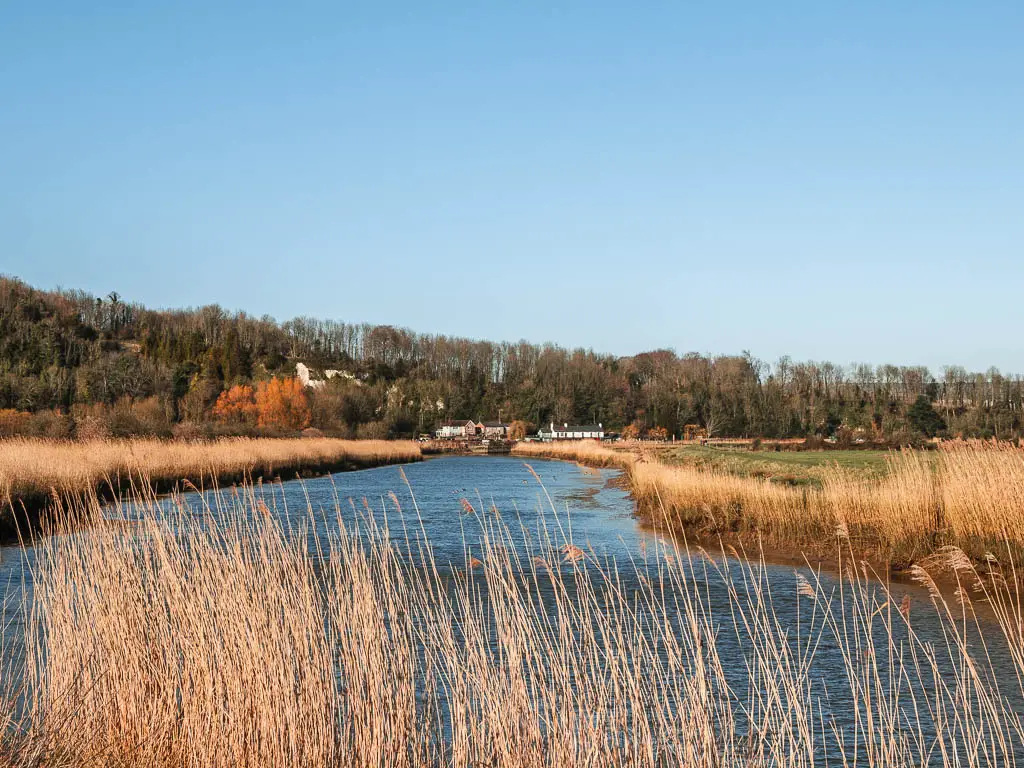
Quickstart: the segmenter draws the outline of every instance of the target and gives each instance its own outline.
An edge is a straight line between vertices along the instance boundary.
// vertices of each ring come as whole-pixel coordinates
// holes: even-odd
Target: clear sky
[[[1024,369],[1024,2],[1003,2],[598,2],[172,2],[6,0],[0,6],[0,271],[42,287],[75,287],[165,307],[212,303],[284,319],[300,314],[407,326],[417,330],[493,339],[547,341],[623,354],[654,348],[854,361]]]

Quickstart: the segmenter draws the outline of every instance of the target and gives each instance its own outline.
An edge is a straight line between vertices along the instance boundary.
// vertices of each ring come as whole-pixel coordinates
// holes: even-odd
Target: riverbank
[[[839,543],[883,571],[903,571],[952,546],[960,549],[973,561],[981,565],[1005,558],[1018,560],[1024,552],[1024,450],[1014,445],[979,442],[948,442],[935,451],[905,450],[884,455],[884,470],[862,471],[839,464],[816,468],[817,483],[785,483],[761,474],[742,475],[710,463],[665,464],[655,451],[614,448],[592,443],[518,444],[514,455],[558,458],[598,466],[615,466],[626,470],[641,519],[691,541],[718,541],[752,549],[763,546],[786,553],[800,552],[810,557],[833,557]]]
[[[9,541],[38,526],[43,513],[58,500],[64,501],[94,494],[101,499],[116,498],[141,486],[152,492],[163,492],[192,485],[197,487],[259,479],[283,479],[421,460],[419,445],[413,441],[345,440],[326,438],[283,439],[261,438],[232,438],[209,442],[178,442],[149,439],[79,442],[18,439],[0,440],[0,541]]]

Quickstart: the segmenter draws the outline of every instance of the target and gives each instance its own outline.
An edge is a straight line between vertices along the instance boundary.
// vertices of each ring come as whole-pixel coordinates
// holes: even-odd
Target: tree
[[[107,298],[108,302],[109,312],[108,326],[112,335],[116,336],[120,326],[121,316],[121,311],[120,296],[115,290],[109,293]]]
[[[236,385],[221,393],[214,406],[212,413],[215,418],[222,423],[229,424],[252,424],[256,422],[259,416],[259,410],[257,406],[253,388],[247,385]]]
[[[529,426],[524,420],[516,420],[511,422],[508,429],[508,438],[512,440],[521,440],[525,438],[529,430]]]
[[[640,433],[640,429],[637,424],[632,423],[623,428],[621,435],[623,440],[635,440],[639,438]]]
[[[304,429],[309,425],[311,414],[309,402],[302,384],[296,377],[280,379],[275,377],[268,381],[259,383],[255,396],[255,401],[258,412],[258,426],[294,431]]]
[[[934,408],[926,395],[919,395],[907,412],[907,420],[913,428],[929,437],[933,437],[939,432],[946,429],[946,422]]]
[[[664,442],[668,439],[668,430],[664,427],[656,426],[648,430],[647,435],[647,439]]]

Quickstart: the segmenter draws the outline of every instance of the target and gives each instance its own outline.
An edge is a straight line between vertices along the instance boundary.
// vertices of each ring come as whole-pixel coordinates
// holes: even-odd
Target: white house
[[[601,440],[605,437],[602,423],[594,425],[572,425],[565,423],[559,426],[552,421],[548,429],[540,428],[538,435],[542,441],[593,439]]]
[[[437,439],[465,439],[469,437],[473,437],[478,433],[479,427],[473,420],[450,420],[442,423],[440,427],[436,432]]]

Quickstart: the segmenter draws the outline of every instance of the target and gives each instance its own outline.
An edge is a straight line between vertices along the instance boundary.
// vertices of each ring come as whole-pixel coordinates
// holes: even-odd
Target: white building
[[[482,433],[483,437],[491,439],[503,439],[507,437],[508,433],[509,425],[501,422],[483,422],[479,425],[482,429]]]
[[[472,420],[454,420],[443,422],[435,434],[438,439],[465,439],[471,437],[475,437],[482,428]]]
[[[549,429],[541,428],[538,433],[539,438],[543,441],[593,439],[600,440],[604,438],[604,432],[602,423],[594,425],[571,425],[567,423],[560,425],[551,422]]]

